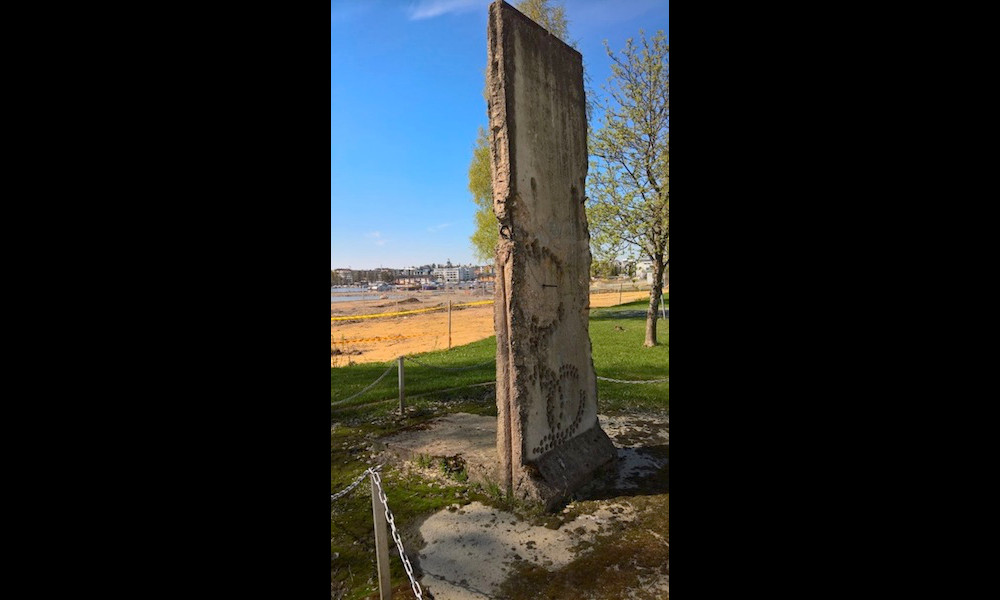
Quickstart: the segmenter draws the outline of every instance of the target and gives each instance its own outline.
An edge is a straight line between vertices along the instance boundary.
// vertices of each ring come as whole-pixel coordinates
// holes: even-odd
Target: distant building
[[[491,265],[465,265],[453,266],[447,264],[439,266],[433,265],[411,266],[397,269],[384,267],[368,270],[332,269],[333,274],[342,284],[365,285],[375,285],[388,281],[401,285],[429,284],[433,283],[456,284],[475,281],[492,281],[495,277],[495,267]]]
[[[440,267],[434,270],[433,275],[445,283],[458,283],[462,281],[469,281],[474,279],[472,269],[461,265],[460,267]]]
[[[653,284],[653,261],[651,260],[644,259],[636,262],[636,268],[635,277],[639,279],[645,278],[648,284]]]
[[[400,272],[400,276],[405,277],[431,276],[433,269],[428,265],[418,267],[414,266],[401,269]]]
[[[417,275],[402,275],[397,278],[397,283],[407,285],[420,285],[433,283],[434,279],[431,274],[419,274]]]

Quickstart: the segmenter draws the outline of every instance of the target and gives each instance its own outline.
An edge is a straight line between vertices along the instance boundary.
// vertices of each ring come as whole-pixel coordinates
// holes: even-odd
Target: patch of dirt
[[[448,349],[448,312],[444,311],[351,321],[333,321],[331,325],[331,346],[342,347],[347,345],[358,352],[349,359],[354,364],[383,362],[401,355]],[[451,319],[451,347],[458,346],[494,336],[493,305],[483,305],[452,310]],[[331,316],[344,316],[394,311],[395,303],[378,304],[370,300],[360,301],[331,303]],[[440,296],[406,299],[399,310],[412,310],[442,305]],[[592,308],[618,305],[619,294],[591,294],[590,301]],[[453,302],[470,302],[493,299],[491,297],[453,294]],[[622,302],[628,302],[648,296],[648,292],[624,292]],[[331,367],[347,365],[348,360],[332,354]]]
[[[359,355],[363,353],[360,350],[348,348],[344,349],[333,346],[331,348],[331,356],[350,355]]]
[[[406,298],[392,297],[390,302],[380,302],[385,299],[375,295],[368,296],[365,300],[358,300],[331,302],[331,316],[350,316],[384,312],[392,312],[446,305],[449,300],[456,304],[485,300],[491,300],[493,296],[492,292],[485,294],[478,290],[451,290],[447,291],[413,291]]]

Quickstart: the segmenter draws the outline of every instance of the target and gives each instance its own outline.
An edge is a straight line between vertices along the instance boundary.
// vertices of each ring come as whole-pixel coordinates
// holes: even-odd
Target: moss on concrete
[[[650,600],[664,598],[663,588],[657,586],[669,573],[669,494],[648,496],[621,497],[616,500],[627,502],[636,508],[636,520],[626,523],[612,521],[605,532],[597,536],[593,542],[583,542],[577,548],[579,555],[574,561],[560,569],[552,570],[527,562],[517,562],[512,573],[500,588],[499,598],[536,599],[554,600],[579,598],[581,590],[586,590],[589,598],[615,600],[630,597]],[[596,501],[588,501],[575,504],[567,519],[596,510]]]

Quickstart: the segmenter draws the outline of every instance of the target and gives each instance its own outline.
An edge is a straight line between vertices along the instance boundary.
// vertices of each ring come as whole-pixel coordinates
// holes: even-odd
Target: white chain
[[[395,361],[393,361],[384,373],[380,376],[371,384],[359,392],[347,398],[333,402],[331,402],[331,406],[339,405],[347,402],[357,397],[371,389],[377,384],[396,366]]]
[[[331,502],[335,501],[348,493],[358,486],[360,483],[369,472],[380,470],[383,465],[379,465],[375,467],[367,469],[359,475],[359,476],[356,480],[341,491],[335,494],[331,494]]]
[[[649,380],[633,381],[621,380],[597,376],[597,379],[607,381],[618,383],[631,384],[639,384],[654,383],[669,382],[669,378],[660,379],[654,380]]]
[[[418,600],[422,600],[422,594],[420,585],[416,580],[413,575],[411,564],[405,554],[402,542],[394,522],[394,518],[389,508],[386,495],[381,485],[380,475],[376,471],[371,471],[372,484],[376,486],[379,498],[385,508],[385,517],[391,529],[391,534],[396,545],[403,565],[411,584],[411,588]]]
[[[463,371],[481,367],[494,362],[495,359],[491,359],[485,362],[476,365],[464,367],[445,367],[427,364],[416,359],[410,356],[405,356],[406,359],[425,367],[433,368],[448,371]]]

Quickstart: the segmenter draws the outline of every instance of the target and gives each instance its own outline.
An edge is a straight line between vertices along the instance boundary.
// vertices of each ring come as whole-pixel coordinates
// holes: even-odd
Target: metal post
[[[448,349],[452,348],[451,347],[451,331],[452,327],[451,322],[452,302],[453,301],[449,300],[448,305]]]
[[[378,495],[378,488],[372,481],[372,504],[377,562],[377,568],[380,596],[380,600],[390,600],[391,594],[387,526],[385,515],[385,507]]]
[[[398,359],[398,388],[400,412],[401,416],[405,415],[405,386],[404,363],[404,356],[400,356]]]

